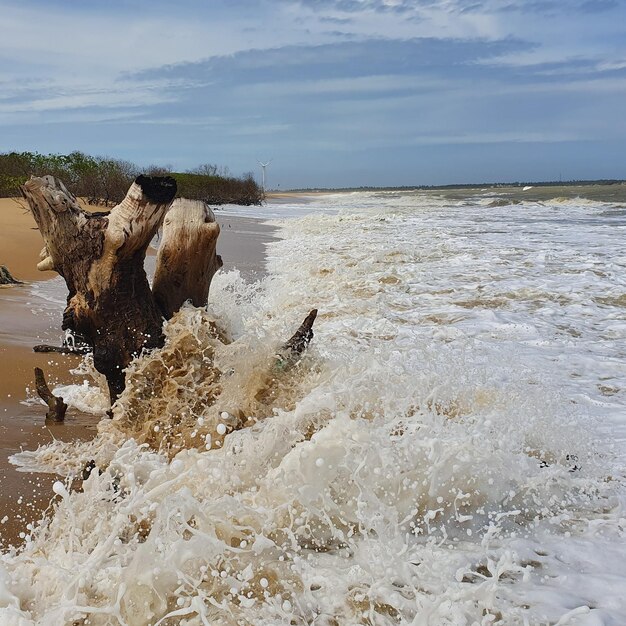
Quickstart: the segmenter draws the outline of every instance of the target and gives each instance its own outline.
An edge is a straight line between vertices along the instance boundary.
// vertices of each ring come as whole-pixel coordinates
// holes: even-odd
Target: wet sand
[[[33,293],[33,282],[46,281],[58,276],[53,272],[39,272],[36,267],[43,244],[32,217],[13,199],[0,199],[0,264],[6,265],[16,278],[27,282],[23,285],[0,287],[0,545],[17,545],[20,541],[20,533],[26,532],[26,525],[39,519],[51,500],[54,475],[21,473],[8,461],[11,455],[21,450],[33,450],[54,438],[64,440],[87,439],[95,435],[98,418],[69,409],[64,424],[44,424],[46,408],[42,403],[34,402],[34,367],[42,367],[51,386],[81,381],[68,371],[78,365],[79,357],[32,353],[32,346],[38,343],[60,344],[62,340],[61,324],[62,306],[46,302]],[[274,229],[259,220],[221,215],[216,210],[216,217],[221,229],[217,251],[223,257],[225,271],[237,268],[247,280],[256,280],[265,273],[265,244],[273,238]],[[146,267],[154,266],[154,251],[147,259]],[[58,296],[65,298],[63,287]]]
[[[0,520],[0,539],[3,544],[15,544],[27,523],[39,519],[51,496],[51,485],[55,477],[51,475],[20,473],[9,463],[9,456],[23,449],[33,449],[56,438],[63,440],[85,439],[95,435],[95,421],[93,416],[88,416],[69,411],[64,424],[45,424],[46,406],[32,401],[34,394],[34,367],[42,367],[51,386],[75,381],[76,377],[68,372],[79,364],[79,357],[33,353],[32,346],[43,341],[55,344],[61,343],[61,310],[51,315],[43,308],[32,305],[36,298],[31,293],[31,284],[13,287],[5,287],[0,290]]]
[[[6,265],[13,276],[19,280],[42,280],[46,278],[52,278],[55,274],[51,272],[39,272],[36,267],[43,244],[41,237],[32,216],[25,206],[24,201],[10,198],[0,198],[0,265]]]
[[[3,545],[15,544],[27,523],[38,520],[41,516],[41,511],[46,508],[52,495],[51,486],[56,477],[52,475],[21,473],[9,463],[9,456],[21,450],[31,450],[56,438],[62,440],[88,439],[94,435],[96,423],[93,417],[69,411],[64,424],[44,424],[46,407],[42,404],[24,403],[27,398],[33,396],[34,381],[33,370],[37,366],[43,368],[51,387],[56,383],[69,382],[74,378],[68,371],[79,363],[76,357],[61,357],[50,359],[48,355],[35,354],[27,346],[0,345],[0,538]]]
[[[220,215],[216,210],[216,220],[220,226],[220,233],[218,241],[217,252],[222,256],[224,272],[237,268],[246,280],[250,281],[257,280],[265,274],[265,244],[275,239],[276,228],[265,224],[260,220],[248,218],[227,216]]]

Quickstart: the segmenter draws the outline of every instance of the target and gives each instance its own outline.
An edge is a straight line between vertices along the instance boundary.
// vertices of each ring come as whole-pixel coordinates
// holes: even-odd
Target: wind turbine
[[[266,175],[266,169],[272,161],[272,159],[271,159],[264,163],[259,160],[258,161],[259,164],[262,170],[262,189],[264,193],[265,191]]]

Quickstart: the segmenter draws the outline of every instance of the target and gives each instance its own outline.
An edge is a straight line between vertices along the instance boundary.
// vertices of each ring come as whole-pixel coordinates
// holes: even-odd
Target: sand
[[[40,518],[52,495],[51,485],[56,476],[20,473],[7,461],[10,455],[22,449],[33,449],[56,438],[68,441],[89,438],[94,435],[98,418],[70,409],[63,424],[44,424],[46,406],[25,400],[33,397],[33,367],[42,367],[50,383],[80,382],[68,371],[80,363],[78,357],[32,353],[32,346],[38,343],[60,344],[62,338],[61,325],[62,307],[43,306],[39,298],[33,295],[33,283],[58,277],[55,272],[39,272],[36,267],[43,244],[33,218],[17,200],[0,198],[0,264],[6,265],[15,278],[25,281],[23,285],[0,287],[0,543],[17,545],[27,523]],[[221,229],[217,251],[223,257],[225,271],[237,268],[247,280],[256,280],[264,274],[265,244],[272,239],[274,230],[259,220],[221,215],[217,209],[216,217]],[[146,268],[154,268],[155,257],[152,249],[146,263]]]
[[[217,249],[222,258],[224,271],[238,269],[246,280],[258,280],[265,272],[265,245],[272,240],[276,229],[263,223],[259,220],[247,218],[220,215],[219,209],[216,213],[216,220],[221,228]]]
[[[0,265],[6,265],[14,277],[19,280],[42,280],[42,273],[36,269],[36,264],[39,260],[39,253],[43,246],[42,240],[32,216],[26,209],[22,200],[7,198],[0,198]],[[53,277],[54,273],[46,272],[47,277]]]

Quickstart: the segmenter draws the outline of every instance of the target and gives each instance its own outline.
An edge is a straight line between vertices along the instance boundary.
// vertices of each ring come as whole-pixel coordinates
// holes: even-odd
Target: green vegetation
[[[251,173],[236,177],[214,165],[205,165],[184,173],[172,172],[167,168],[153,166],[143,169],[130,162],[103,157],[93,157],[76,151],[66,155],[46,155],[30,152],[14,152],[0,154],[0,197],[10,197],[19,195],[19,187],[31,176],[52,175],[61,180],[74,195],[85,199],[89,204],[111,206],[121,201],[133,180],[141,173],[173,176],[177,180],[179,196],[202,200],[214,205],[227,204],[260,205],[264,198],[263,190],[255,181]]]
[[[210,204],[217,205],[221,204],[260,205],[264,197],[263,190],[255,181],[251,172],[239,178],[223,174],[209,174],[196,171],[181,173],[170,173],[175,179],[177,183],[179,196],[194,199],[202,200]]]

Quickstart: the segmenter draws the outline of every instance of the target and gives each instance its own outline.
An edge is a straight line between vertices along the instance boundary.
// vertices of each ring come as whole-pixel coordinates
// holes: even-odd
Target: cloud
[[[332,0],[180,0],[178,4],[156,0],[146,12],[137,0],[87,1],[70,5],[59,0],[25,0],[19,5],[9,0],[3,12],[5,38],[0,41],[0,122],[5,146],[57,151],[77,149],[110,154],[146,163],[160,160],[182,168],[206,161],[226,163],[236,172],[251,169],[250,155],[270,151],[281,164],[306,162],[308,172],[367,170],[371,151],[385,154],[389,166],[410,173],[411,162],[437,151],[441,168],[448,161],[461,167],[461,155],[475,162],[482,153],[521,151],[526,155],[547,145],[626,141],[626,127],[620,105],[626,95],[625,6],[612,0],[573,0],[567,3],[545,0]],[[41,10],[56,3],[41,21]]]
[[[345,17],[341,18],[337,17],[322,16],[318,19],[323,23],[329,23],[339,25],[349,24],[352,22],[351,18]]]
[[[133,76],[138,81],[196,80],[195,85],[178,93],[179,101],[155,106],[146,116],[165,120],[184,111],[189,120],[210,110],[222,118],[240,120],[237,132],[225,126],[219,131],[237,137],[258,135],[257,128],[271,128],[276,141],[311,141],[313,135],[331,136],[348,149],[357,145],[374,147],[391,143],[434,144],[479,142],[526,141],[560,141],[590,139],[586,126],[572,111],[574,106],[588,109],[600,94],[626,94],[626,77],[614,70],[601,73],[592,61],[513,68],[505,72],[497,62],[501,53],[528,49],[528,43],[509,40],[497,42],[420,40],[399,42],[378,40],[318,46],[290,47],[266,51],[251,51],[205,61],[150,70]],[[608,99],[608,117],[616,115]],[[622,132],[623,124],[614,126],[610,132]]]
[[[499,0],[447,0],[443,2],[439,0],[300,0],[300,5],[319,12],[330,11],[355,15],[369,12],[384,13],[394,13],[400,15],[422,15],[429,12],[438,12],[450,14],[477,13],[489,14],[502,12],[506,13],[515,12],[527,14],[567,14],[583,12],[595,12],[608,11],[618,7],[618,0],[573,0],[569,2],[565,2],[554,0],[511,0],[503,2]]]
[[[593,13],[609,11],[618,8],[618,4],[617,0],[587,0],[580,5],[581,10],[586,13]]]
[[[309,46],[289,46],[264,50],[250,50],[226,56],[218,56],[202,61],[180,64],[143,71],[128,76],[140,80],[150,80],[154,78],[212,80],[218,77],[222,84],[234,83],[279,81],[284,82],[305,77],[307,81],[345,77],[385,75],[412,75],[424,68],[445,68],[453,74],[472,72],[475,64],[504,55],[531,49],[533,44],[517,40],[492,41],[448,40],[428,38],[409,40],[376,39]]]

